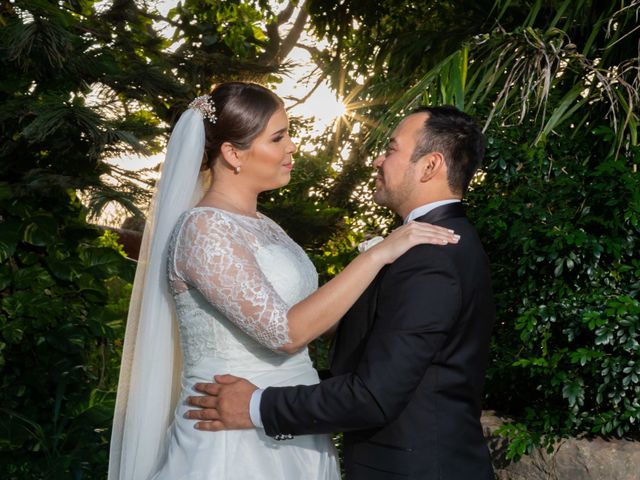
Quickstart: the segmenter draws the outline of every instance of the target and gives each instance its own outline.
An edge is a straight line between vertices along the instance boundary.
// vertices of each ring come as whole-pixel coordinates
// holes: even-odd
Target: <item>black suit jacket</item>
[[[260,410],[266,433],[270,436],[344,431],[344,466],[347,478],[353,480],[399,479],[486,480],[494,478],[489,454],[480,424],[481,398],[494,313],[488,261],[476,232],[467,219],[461,204],[455,203],[436,208],[418,220],[454,229],[462,237],[458,244],[445,246],[421,245],[413,248],[382,271],[342,320],[335,339],[330,378],[311,386],[268,388],[263,393]]]

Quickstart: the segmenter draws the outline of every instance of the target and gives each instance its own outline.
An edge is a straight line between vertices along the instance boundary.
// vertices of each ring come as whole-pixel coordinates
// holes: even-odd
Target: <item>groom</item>
[[[383,270],[341,321],[335,339],[330,378],[311,386],[273,387],[260,390],[246,380],[226,375],[216,377],[217,384],[201,384],[198,389],[209,396],[192,398],[189,403],[202,409],[189,412],[190,418],[199,419],[198,429],[211,430],[264,427],[266,434],[282,441],[295,435],[344,431],[344,468],[348,480],[404,479],[489,480],[495,478],[480,422],[482,392],[494,314],[488,261],[476,232],[465,215],[460,201],[480,163],[484,152],[484,137],[470,117],[451,106],[420,108],[405,118],[394,132],[386,151],[373,162],[377,172],[374,200],[396,212],[406,220],[427,222],[452,229],[461,236],[459,243],[445,246],[418,245]]]

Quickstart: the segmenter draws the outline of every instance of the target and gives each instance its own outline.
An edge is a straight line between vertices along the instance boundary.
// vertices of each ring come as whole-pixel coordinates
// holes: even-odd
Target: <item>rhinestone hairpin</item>
[[[212,101],[210,95],[203,95],[196,98],[189,104],[189,108],[192,108],[197,110],[201,113],[203,117],[207,119],[213,124],[217,122],[216,110],[215,106]]]

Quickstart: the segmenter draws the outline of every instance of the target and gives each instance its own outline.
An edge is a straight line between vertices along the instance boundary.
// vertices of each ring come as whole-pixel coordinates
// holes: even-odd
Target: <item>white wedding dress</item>
[[[199,431],[194,428],[195,421],[184,418],[187,397],[196,394],[192,386],[197,382],[210,382],[215,374],[231,374],[246,378],[259,387],[318,383],[319,379],[306,349],[292,355],[279,352],[277,348],[288,342],[287,310],[317,289],[317,273],[306,255],[275,222],[260,214],[255,218],[208,207],[197,207],[183,213],[172,232],[168,254],[169,284],[175,300],[183,355],[182,389],[172,424],[167,433],[167,455],[152,480],[247,480],[251,479],[336,480],[340,478],[336,452],[328,435],[307,435],[279,442],[265,435],[262,429],[216,432]]]

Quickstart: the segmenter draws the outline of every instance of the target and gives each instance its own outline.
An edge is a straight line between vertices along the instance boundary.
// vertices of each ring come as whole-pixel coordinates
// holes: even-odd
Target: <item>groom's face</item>
[[[385,206],[403,216],[409,213],[417,179],[416,164],[410,161],[420,134],[428,117],[428,113],[418,113],[410,115],[403,120],[394,131],[387,145],[385,152],[375,159],[373,165],[377,172],[375,183],[374,201],[380,205]]]

